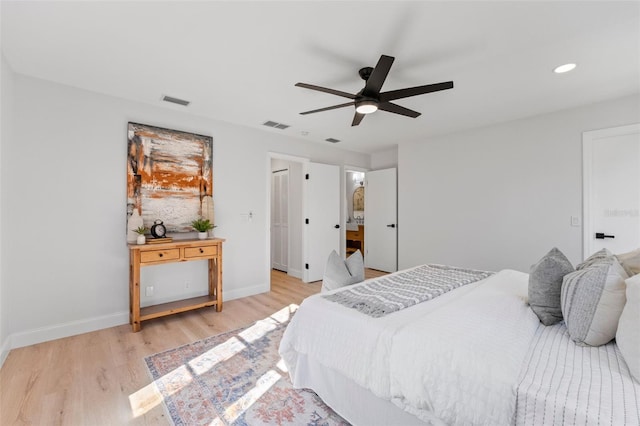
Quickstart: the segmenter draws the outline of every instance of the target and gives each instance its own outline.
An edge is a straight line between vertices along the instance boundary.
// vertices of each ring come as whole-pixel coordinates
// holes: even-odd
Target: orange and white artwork
[[[128,203],[133,204],[133,208],[138,210],[146,227],[150,227],[156,219],[162,220],[168,232],[194,232],[190,222],[200,217],[208,218],[214,223],[213,210],[212,137],[200,135],[130,122],[128,126],[127,185]]]

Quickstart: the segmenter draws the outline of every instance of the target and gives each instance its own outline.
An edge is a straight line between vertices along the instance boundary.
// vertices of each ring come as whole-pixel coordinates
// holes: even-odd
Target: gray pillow
[[[607,248],[603,248],[590,256],[581,263],[576,266],[576,270],[580,270],[597,263],[599,263],[608,259],[613,255]]]
[[[354,253],[345,261],[334,250],[329,256],[325,269],[323,278],[323,282],[321,291],[325,292],[349,285],[364,281],[364,264],[361,252],[358,250]]]
[[[528,294],[531,308],[543,324],[547,326],[560,322],[563,318],[561,308],[561,290],[563,279],[565,275],[574,271],[572,264],[560,250],[555,247],[530,268]]]
[[[566,275],[563,280],[561,299],[562,311],[569,335],[578,344],[597,346],[605,344],[612,340],[615,336],[621,314],[626,302],[625,289],[625,280],[628,276],[618,261],[613,255],[591,265]]]

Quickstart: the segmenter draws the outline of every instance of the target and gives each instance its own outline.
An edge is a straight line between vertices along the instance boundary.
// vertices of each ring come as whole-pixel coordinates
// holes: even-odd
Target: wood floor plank
[[[226,302],[222,312],[207,308],[143,322],[141,332],[133,333],[129,324],[12,350],[0,371],[0,425],[166,425],[170,424],[163,406],[154,392],[154,387],[144,362],[146,356],[231,330],[246,326],[265,318],[292,304],[299,305],[306,297],[320,292],[321,282],[305,283],[280,271],[272,271],[270,292]],[[368,278],[382,276],[384,272],[367,269],[364,275]]]

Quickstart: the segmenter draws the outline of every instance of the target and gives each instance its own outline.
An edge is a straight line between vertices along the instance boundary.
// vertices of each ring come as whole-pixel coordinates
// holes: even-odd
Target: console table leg
[[[140,322],[140,251],[135,250],[131,252],[131,263],[130,286],[130,322],[134,333],[140,331],[141,326]]]
[[[215,260],[216,265],[215,274],[216,296],[217,301],[216,308],[216,312],[221,312],[223,308],[222,280],[222,245],[220,245],[219,250],[218,256]]]

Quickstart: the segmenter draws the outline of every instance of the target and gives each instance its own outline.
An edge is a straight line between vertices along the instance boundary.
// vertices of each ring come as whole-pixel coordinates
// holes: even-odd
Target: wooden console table
[[[141,322],[147,320],[173,314],[215,305],[217,313],[222,311],[222,244],[224,239],[215,238],[202,240],[180,240],[167,243],[138,245],[130,244],[130,269],[129,280],[130,302],[130,322],[135,333],[141,329]],[[140,308],[140,267],[145,266],[150,266],[175,262],[195,261],[193,260],[208,260],[208,295],[186,299]]]

